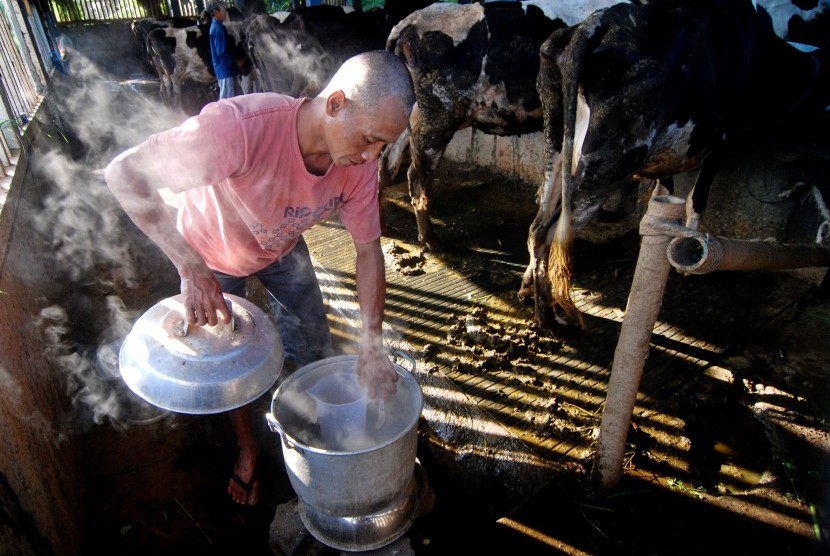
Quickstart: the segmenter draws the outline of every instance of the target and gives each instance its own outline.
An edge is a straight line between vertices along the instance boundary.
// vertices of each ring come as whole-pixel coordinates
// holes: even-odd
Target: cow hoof
[[[584,330],[584,324],[579,313],[572,315],[567,315],[563,309],[558,306],[552,307],[547,304],[543,304],[536,303],[535,322],[540,328],[545,329],[560,335],[578,334]]]
[[[517,294],[519,301],[525,304],[532,304],[534,297],[534,289],[532,285],[522,285],[518,291]]]
[[[445,247],[442,242],[441,242],[436,239],[430,239],[428,240],[422,240],[421,242],[424,246],[425,251],[436,253],[445,251]]]

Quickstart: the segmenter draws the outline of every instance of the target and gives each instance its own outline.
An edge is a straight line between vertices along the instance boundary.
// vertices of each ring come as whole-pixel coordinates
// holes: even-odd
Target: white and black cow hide
[[[150,32],[156,29],[165,28],[182,28],[191,27],[198,24],[196,19],[185,17],[179,17],[157,18],[149,17],[132,21],[130,25],[143,57],[150,67],[154,66],[147,39]]]
[[[492,134],[505,136],[540,131],[543,125],[541,103],[535,86],[539,67],[539,47],[554,30],[578,23],[596,10],[615,4],[620,0],[531,0],[519,2],[492,2],[469,4],[435,3],[404,18],[392,30],[385,47],[404,59],[412,74],[417,102],[407,131],[384,151],[379,166],[380,192],[389,186],[406,163],[410,163],[407,174],[411,199],[416,215],[419,239],[429,250],[438,251],[442,246],[434,231],[428,212],[430,184],[448,144],[456,131],[470,127]]]
[[[755,0],[770,14],[775,32],[780,37],[788,41],[805,44],[822,48],[830,48],[830,0]]]
[[[261,90],[285,94],[296,97],[307,96],[316,96],[339,65],[333,55],[324,49],[318,37],[309,33],[302,24],[303,18],[295,16],[290,12],[277,12],[269,15],[262,14],[253,17],[247,22],[244,32],[246,49],[251,60]],[[319,11],[312,8],[320,8],[319,13],[336,11],[341,16],[345,15],[342,7],[324,5],[303,9],[311,12],[312,16]]]
[[[155,29],[148,34],[148,46],[154,66],[161,80],[160,96],[177,108],[183,108],[183,93],[185,86],[189,84],[204,88],[212,88],[217,84],[211,58],[209,39],[209,25],[198,25],[184,28],[167,28]],[[243,21],[225,21],[224,25],[226,29],[228,49],[234,59],[241,59],[245,61],[241,71],[242,75],[248,75],[251,70],[251,63],[242,44],[242,35]],[[198,105],[186,111],[191,112],[202,107]],[[201,104],[210,101],[206,99]]]
[[[805,54],[776,35],[769,14],[750,0],[661,0],[641,6],[620,4],[593,15],[579,25],[554,32],[542,47],[538,86],[545,113],[545,181],[540,192],[540,207],[529,233],[530,262],[525,273],[520,294],[534,296],[536,321],[541,325],[570,324],[580,317],[570,297],[570,251],[573,234],[597,216],[608,199],[626,189],[635,189],[640,178],[661,179],[699,168],[690,206],[695,210],[686,225],[693,226],[705,206],[709,186],[724,160],[751,142],[756,149],[777,123],[822,113],[830,100],[830,61],[825,50]]]
[[[297,96],[316,96],[346,59],[366,51],[384,49],[388,35],[399,16],[425,4],[421,1],[406,0],[393,3],[396,10],[374,9],[359,13],[350,7],[321,5],[298,8],[291,11],[255,16],[249,19],[244,29],[245,45],[262,90]]]

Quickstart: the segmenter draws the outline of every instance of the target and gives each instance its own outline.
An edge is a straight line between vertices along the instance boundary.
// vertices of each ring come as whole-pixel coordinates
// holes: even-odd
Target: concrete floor
[[[587,319],[584,333],[534,331],[531,309],[521,304],[515,294],[526,257],[524,244],[527,225],[536,207],[522,185],[448,165],[432,200],[439,229],[452,248],[441,254],[424,254],[414,243],[414,218],[407,209],[403,183],[388,193],[392,233],[383,240],[389,255],[388,344],[398,342],[417,355],[426,398],[424,458],[440,468],[438,479],[464,485],[464,514],[476,506],[484,523],[472,527],[484,539],[482,548],[498,546],[509,555],[517,545],[530,552],[603,553],[615,549],[623,553],[690,554],[729,546],[742,552],[754,547],[781,547],[782,553],[817,550],[811,513],[822,501],[824,489],[810,479],[813,503],[786,481],[783,465],[801,457],[803,478],[822,474],[827,432],[810,417],[828,410],[823,397],[811,394],[827,391],[827,301],[816,295],[822,271],[732,273],[693,277],[671,276],[642,381],[627,450],[625,476],[614,498],[595,500],[586,490],[607,382],[638,249],[637,235],[628,233],[605,245],[581,244],[577,261],[576,298]],[[353,268],[347,236],[335,225],[323,225],[307,234],[310,247],[330,280],[333,299],[351,287]],[[700,528],[711,521],[729,533],[730,545],[699,536]],[[791,420],[811,448],[781,439],[782,420]],[[491,334],[474,338],[468,332],[472,315]],[[782,365],[797,365],[803,384],[787,379]],[[797,399],[798,403],[769,404],[779,394]],[[783,356],[784,343],[800,342]]]

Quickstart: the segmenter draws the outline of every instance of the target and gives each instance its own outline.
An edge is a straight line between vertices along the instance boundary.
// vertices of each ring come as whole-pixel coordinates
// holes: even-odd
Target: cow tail
[[[582,317],[571,296],[572,276],[572,244],[574,235],[572,217],[573,179],[576,168],[574,157],[574,138],[576,123],[579,77],[580,73],[579,62],[586,48],[587,36],[581,29],[574,33],[571,43],[557,56],[562,78],[563,134],[562,164],[561,179],[562,179],[560,215],[553,238],[548,263],[548,274],[551,284],[553,300],[562,310],[565,316],[577,320],[583,326]]]

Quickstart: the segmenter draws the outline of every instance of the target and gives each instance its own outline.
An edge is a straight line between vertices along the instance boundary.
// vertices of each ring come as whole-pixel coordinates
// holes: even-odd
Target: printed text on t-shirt
[[[305,206],[289,207],[285,208],[283,217],[287,218],[305,218],[310,216],[315,219],[321,215],[322,213],[334,211],[343,203],[342,197],[338,196],[332,198],[325,204],[312,211],[310,207]]]

